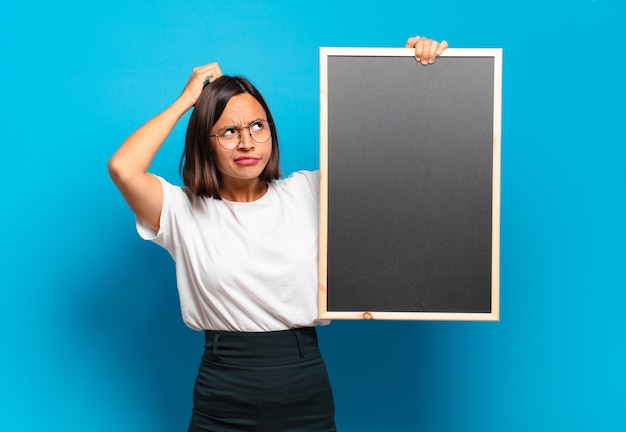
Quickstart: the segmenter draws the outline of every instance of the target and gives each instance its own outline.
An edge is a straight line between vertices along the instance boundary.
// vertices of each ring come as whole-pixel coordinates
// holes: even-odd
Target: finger
[[[408,38],[404,48],[414,48],[416,43],[420,38],[420,36],[417,36]]]
[[[433,41],[430,50],[428,63],[431,64],[435,62],[437,56],[441,55],[445,49],[447,49],[448,45],[446,41],[445,40],[440,43]]]
[[[440,42],[439,46],[436,53],[437,56],[441,55],[448,47],[448,43],[446,40],[442,40],[444,41]]]
[[[439,47],[439,43],[432,41],[430,46],[429,48],[428,57],[428,61],[430,64],[434,63],[437,53]]]
[[[433,43],[433,41],[429,39],[425,39],[423,43],[421,57],[421,63],[425,65],[431,62],[432,58],[431,55],[431,51]]]
[[[415,49],[414,54],[417,61],[419,62],[422,60],[424,44],[425,39],[423,38],[419,38],[415,43],[414,47]]]
[[[223,76],[223,74],[220,67],[218,63],[217,62],[212,64],[211,74],[208,82],[212,82],[216,79],[222,76]]]
[[[205,85],[210,82],[214,81],[218,77],[222,76],[222,72],[220,67],[218,63],[214,62],[195,68],[193,74],[197,79],[202,81]]]

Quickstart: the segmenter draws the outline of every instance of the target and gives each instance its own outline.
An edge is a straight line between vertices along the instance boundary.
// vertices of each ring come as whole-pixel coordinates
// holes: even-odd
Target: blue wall
[[[175,99],[194,66],[218,60],[227,74],[246,74],[265,94],[277,120],[281,136],[284,171],[318,168],[318,46],[402,46],[408,36],[416,34],[448,39],[453,47],[502,47],[504,51],[501,322],[497,323],[439,322],[335,322],[320,332],[336,395],[340,431],[626,431],[626,369],[624,307],[626,300],[626,169],[624,33],[625,7],[620,0],[431,1],[390,1],[379,7],[356,1],[181,1],[113,0],[96,2],[61,0],[57,2],[3,2],[0,8],[0,93],[2,97],[0,172],[2,183],[2,241],[0,323],[0,431],[183,431],[189,416],[193,381],[202,349],[202,335],[187,329],[181,322],[171,260],[163,250],[137,238],[131,214],[108,178],[105,161],[131,131]],[[152,170],[178,183],[177,167],[185,125],[182,121],[155,160]]]

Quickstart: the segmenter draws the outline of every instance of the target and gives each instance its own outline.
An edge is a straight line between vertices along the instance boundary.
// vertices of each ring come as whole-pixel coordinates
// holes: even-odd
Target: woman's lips
[[[247,156],[241,156],[243,157],[236,158],[235,161],[238,165],[247,166],[251,166],[257,164],[260,158]]]

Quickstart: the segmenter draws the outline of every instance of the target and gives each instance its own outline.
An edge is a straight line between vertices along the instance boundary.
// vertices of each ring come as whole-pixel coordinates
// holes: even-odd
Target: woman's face
[[[267,164],[272,153],[272,137],[262,143],[255,142],[251,137],[248,127],[256,121],[261,120],[267,121],[267,116],[262,106],[254,97],[247,93],[243,93],[232,97],[227,104],[222,114],[211,130],[212,135],[231,128],[230,133],[235,132],[235,138],[239,132],[241,137],[236,148],[228,150],[219,145],[217,137],[212,137],[211,141],[217,157],[216,164],[222,176],[223,181],[227,183],[233,180],[248,180],[257,179]],[[245,129],[237,130],[245,127]]]

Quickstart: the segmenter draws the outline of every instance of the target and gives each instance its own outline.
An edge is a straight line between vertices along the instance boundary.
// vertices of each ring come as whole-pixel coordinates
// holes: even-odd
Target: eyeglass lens
[[[233,149],[237,147],[242,139],[242,134],[246,132],[249,134],[253,141],[259,144],[267,142],[271,135],[271,131],[268,122],[264,120],[257,120],[242,128],[231,127],[221,130],[216,136],[219,144],[226,149]],[[245,128],[247,131],[243,132]]]

